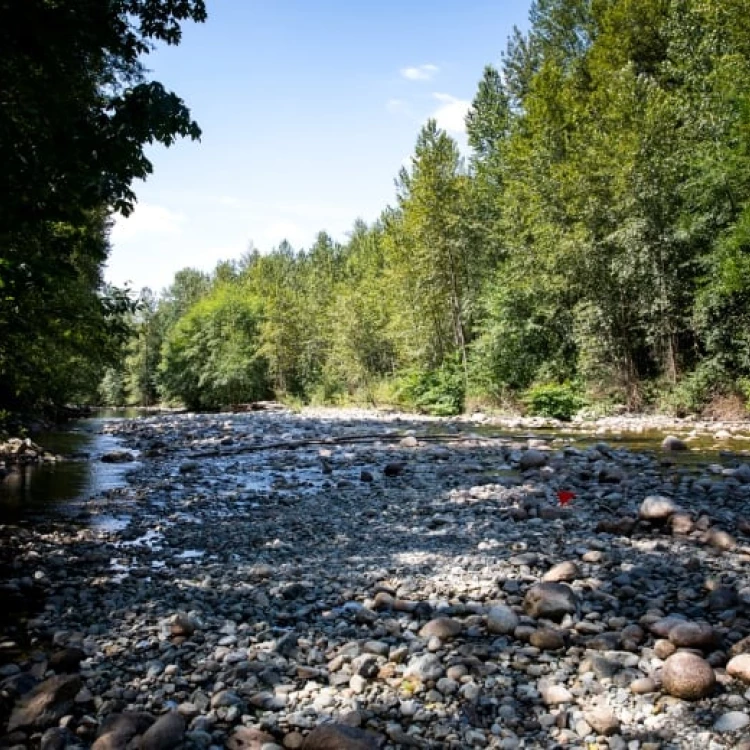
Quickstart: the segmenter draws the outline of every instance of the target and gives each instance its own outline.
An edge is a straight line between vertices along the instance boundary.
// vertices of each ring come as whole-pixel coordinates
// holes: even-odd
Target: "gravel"
[[[617,441],[615,422],[583,426],[599,435],[503,435],[480,414],[471,422],[354,412],[308,410],[206,415],[170,414],[110,422],[107,427],[138,460],[125,487],[91,498],[83,510],[1,527],[0,588],[5,606],[0,641],[0,711],[6,747],[27,748],[213,748],[377,747],[466,748],[735,748],[747,720],[748,669],[740,655],[750,652],[747,520],[750,468],[743,450],[705,457],[689,451],[630,451]],[[665,662],[701,666],[700,688],[675,689],[673,670],[666,673],[672,696],[662,687]],[[573,492],[575,499],[561,506],[558,492]],[[656,425],[673,433],[681,425]]]

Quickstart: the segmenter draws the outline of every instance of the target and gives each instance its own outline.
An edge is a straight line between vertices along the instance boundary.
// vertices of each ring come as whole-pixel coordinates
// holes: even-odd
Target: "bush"
[[[571,419],[573,415],[586,405],[586,401],[575,387],[570,384],[543,383],[531,387],[524,393],[522,400],[530,415],[554,418],[567,421]]]
[[[465,398],[465,385],[464,376],[458,360],[451,360],[434,370],[410,370],[400,376],[396,385],[396,391],[399,401],[409,407],[437,416],[452,416],[462,412]]]
[[[700,413],[716,396],[725,395],[733,390],[725,370],[720,363],[712,359],[708,359],[698,365],[696,369],[682,377],[680,381],[676,384],[661,398],[659,406],[660,410],[680,417],[690,414]]]

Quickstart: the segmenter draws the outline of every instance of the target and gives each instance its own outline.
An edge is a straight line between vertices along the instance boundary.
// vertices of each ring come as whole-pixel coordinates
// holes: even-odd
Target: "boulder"
[[[664,690],[672,696],[686,700],[697,700],[708,696],[714,688],[716,681],[714,670],[706,660],[691,652],[685,651],[678,651],[666,660],[662,672],[662,682]]]

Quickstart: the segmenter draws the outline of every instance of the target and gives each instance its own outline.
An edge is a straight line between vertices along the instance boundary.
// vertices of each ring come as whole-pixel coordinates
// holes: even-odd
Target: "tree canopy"
[[[112,211],[128,214],[134,207],[133,180],[146,178],[153,169],[143,150],[148,143],[171,144],[180,135],[198,139],[200,132],[181,98],[147,77],[142,58],[158,43],[178,44],[184,20],[204,21],[206,12],[203,0],[3,0],[0,4],[0,161],[3,165],[3,199],[0,203],[0,408],[29,408],[75,396],[85,384],[77,382],[68,360],[89,361],[92,348],[106,361],[117,346],[112,323],[127,305],[125,295],[104,288],[100,271],[109,251],[108,236]],[[96,346],[97,337],[109,345]]]

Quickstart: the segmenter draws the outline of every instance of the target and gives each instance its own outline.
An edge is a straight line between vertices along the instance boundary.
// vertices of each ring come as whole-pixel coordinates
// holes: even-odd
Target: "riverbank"
[[[139,734],[145,747],[234,748],[420,747],[431,748],[505,747],[655,748],[740,747],[748,721],[747,677],[730,659],[750,648],[750,590],[747,586],[750,473],[741,445],[713,435],[709,453],[634,451],[617,442],[618,433],[560,435],[553,424],[419,417],[345,410],[204,415],[172,414],[109,423],[106,429],[142,457],[127,486],[95,496],[70,515],[3,527],[0,567],[5,608],[0,656],[0,710],[6,723],[5,746],[123,748]],[[671,651],[689,646],[696,660],[673,681]],[[701,440],[704,426],[671,423],[668,430]],[[312,730],[326,722],[338,746]]]

